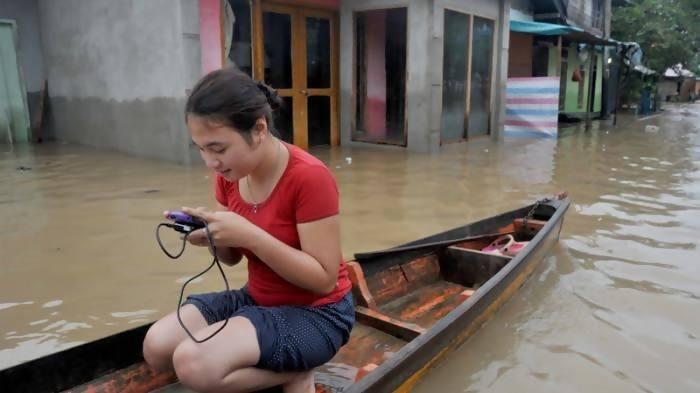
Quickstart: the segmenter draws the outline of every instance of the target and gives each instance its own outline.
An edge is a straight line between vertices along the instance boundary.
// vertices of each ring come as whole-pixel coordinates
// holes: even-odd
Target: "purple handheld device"
[[[190,227],[193,229],[205,228],[205,224],[202,220],[196,217],[191,216],[183,212],[177,211],[173,211],[168,213],[167,218],[173,221],[177,224]]]

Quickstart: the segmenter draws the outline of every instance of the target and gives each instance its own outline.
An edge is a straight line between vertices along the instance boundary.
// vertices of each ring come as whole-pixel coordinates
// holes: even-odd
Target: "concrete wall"
[[[492,133],[498,137],[498,120],[495,102],[499,99],[499,75],[503,78],[507,72],[507,36],[503,44],[501,37],[503,23],[498,21],[502,15],[500,1],[484,0],[359,0],[342,2],[340,13],[340,58],[347,60],[340,63],[341,110],[340,128],[342,145],[366,146],[370,144],[351,141],[352,125],[355,114],[353,91],[354,87],[354,27],[353,12],[385,8],[408,7],[408,42],[406,115],[407,149],[412,151],[425,152],[436,150],[440,144],[440,125],[442,102],[442,74],[444,9],[446,8],[494,20],[496,38],[493,42],[506,45],[505,66],[499,69],[497,60],[503,56],[497,43],[494,47],[492,105]]]
[[[193,65],[191,58],[198,55],[198,15],[197,0],[145,0],[39,0],[43,51],[49,82],[51,112],[50,123],[52,135],[57,139],[111,149],[132,154],[181,162],[190,162],[189,137],[182,119],[187,90],[199,74],[199,57],[195,57]]]
[[[693,79],[685,79],[682,84],[681,87],[680,91],[679,100],[682,102],[688,102],[690,98],[690,93],[694,93],[695,87],[695,80]]]
[[[511,20],[528,21],[534,21],[533,15],[534,9],[531,0],[512,0],[510,12],[511,12]]]
[[[549,48],[548,55],[548,71],[547,76],[558,76],[561,71],[561,65],[559,62],[559,51],[558,46],[554,46]]]
[[[511,51],[509,54],[509,60],[508,77],[533,77],[533,35],[514,32],[510,32]]]
[[[657,84],[657,92],[665,102],[668,97],[674,97],[678,95],[678,82],[675,80],[671,80],[661,79]]]
[[[30,117],[34,119],[34,112],[43,81],[45,77],[44,70],[44,62],[41,50],[41,45],[40,24],[37,4],[37,0],[2,0],[0,3],[0,19],[7,19],[14,20],[17,26],[17,29],[19,41],[17,51],[27,92],[27,99],[29,107]]]

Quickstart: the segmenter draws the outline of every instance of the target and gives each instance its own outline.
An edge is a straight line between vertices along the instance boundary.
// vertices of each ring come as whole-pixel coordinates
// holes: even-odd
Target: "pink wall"
[[[385,65],[386,11],[374,11],[367,13],[365,43],[366,41],[367,81],[367,96],[364,110],[365,130],[370,138],[375,139],[384,139],[386,136],[386,74]]]
[[[222,55],[223,49],[221,45],[221,13],[220,0],[199,0],[199,12],[201,53],[201,58],[202,74],[206,74],[222,67]]]

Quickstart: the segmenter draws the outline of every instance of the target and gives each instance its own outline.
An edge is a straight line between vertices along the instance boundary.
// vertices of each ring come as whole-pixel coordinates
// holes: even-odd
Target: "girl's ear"
[[[257,119],[254,127],[256,132],[262,132],[264,133],[268,128],[267,122],[265,118],[261,117]]]
[[[268,127],[268,125],[267,121],[264,117],[260,117],[256,122],[255,129],[256,133],[259,134],[260,139],[260,143],[262,143],[271,133]]]
[[[267,123],[264,117],[262,117],[257,119],[252,133],[253,133],[256,147],[263,143],[268,133]]]

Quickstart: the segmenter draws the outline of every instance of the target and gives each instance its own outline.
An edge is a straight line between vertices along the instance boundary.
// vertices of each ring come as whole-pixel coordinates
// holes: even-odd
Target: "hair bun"
[[[283,102],[281,98],[278,94],[277,91],[268,85],[258,80],[257,84],[258,88],[265,94],[267,101],[273,111],[279,109],[282,105]]]

